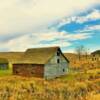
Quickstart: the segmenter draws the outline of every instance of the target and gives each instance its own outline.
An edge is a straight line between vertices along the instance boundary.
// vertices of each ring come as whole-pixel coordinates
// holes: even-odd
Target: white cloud
[[[79,30],[76,32],[82,33],[91,31],[92,32],[96,31],[100,31],[100,25],[96,25],[90,26],[87,25],[83,30]]]
[[[65,38],[65,39],[73,41],[74,40],[81,40],[89,38],[91,38],[92,34],[86,33],[81,33],[73,34],[69,34],[63,33],[63,38]],[[61,35],[61,37],[62,37],[62,36]]]
[[[98,10],[94,10],[94,11],[87,15],[88,16],[80,17],[76,17],[76,21],[77,23],[81,23],[92,20],[96,20],[100,19],[100,11]]]
[[[38,47],[42,47],[55,46],[59,46],[63,48],[63,47],[67,47],[72,45],[74,42],[74,41],[79,40],[81,40],[86,39],[91,37],[91,34],[85,34],[87,33],[79,34],[71,34],[63,32],[59,33],[61,32],[53,32],[49,33],[40,33],[36,34],[38,33],[27,34],[23,36],[18,37],[16,38],[3,43],[4,42],[0,43],[0,45],[2,45],[7,48],[9,49],[7,50],[14,51],[22,51],[28,49],[26,48],[30,48],[34,47],[34,48]]]
[[[57,30],[53,29],[55,30],[50,29],[50,30],[47,28],[49,24],[55,21],[63,18],[67,16],[67,17],[88,9],[96,4],[100,4],[100,0],[86,0],[88,1],[81,0],[77,0],[77,2],[72,0],[1,0],[0,3],[0,37],[4,36],[3,37],[3,38],[7,37],[11,35],[15,35],[16,38],[12,38],[12,39],[1,43],[0,41],[0,46],[1,46],[10,50],[23,50],[26,48],[30,47],[54,45],[59,45],[61,46],[62,44],[58,44],[60,43],[56,41],[56,42],[44,44],[40,43],[40,41],[44,41],[48,40],[50,41],[58,39],[58,40],[62,39],[63,40],[63,46],[70,46],[72,43],[69,42],[69,40],[74,41],[76,40],[90,38],[90,35],[84,34],[78,34],[74,35],[67,33],[61,33],[57,32]],[[70,20],[74,20],[75,19],[74,17]],[[18,36],[20,37],[16,37],[16,33]],[[69,20],[68,22],[70,22]],[[32,33],[34,34],[31,34]]]
[[[96,19],[100,19],[100,11],[98,10],[94,10],[91,14],[86,17],[89,19],[93,19],[91,20]]]
[[[2,0],[4,1],[0,1],[0,34],[14,34],[12,33],[20,34],[24,32],[24,33],[28,33],[33,32],[33,30],[39,31],[38,30],[38,28],[40,28],[46,25],[51,22],[66,16],[70,16],[72,14],[80,11],[85,10],[89,7],[96,4],[96,3],[100,3],[100,0],[86,0],[88,1],[81,0],[77,0],[77,2],[73,2],[73,0]]]
[[[59,27],[60,27],[66,24],[69,24],[73,22],[79,23],[83,23],[87,21],[96,20],[100,19],[100,11],[98,10],[93,10],[92,12],[84,16],[74,16],[66,18],[60,20],[58,25],[56,26]]]
[[[86,29],[87,30],[92,30],[90,31],[96,30],[100,30],[100,25],[95,25],[93,26],[89,26],[91,27],[87,26]]]

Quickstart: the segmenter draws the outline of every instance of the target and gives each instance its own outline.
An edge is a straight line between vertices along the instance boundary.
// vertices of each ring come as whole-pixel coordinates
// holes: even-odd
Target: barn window
[[[58,50],[57,52],[57,56],[60,56],[60,52]]]
[[[63,72],[65,72],[65,69],[63,69]]]
[[[60,59],[57,59],[57,63],[60,63]]]

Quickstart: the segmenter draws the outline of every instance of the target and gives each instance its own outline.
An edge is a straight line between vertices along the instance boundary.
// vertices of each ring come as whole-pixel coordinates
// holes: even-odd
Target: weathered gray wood
[[[57,51],[53,56],[47,63],[48,64],[45,64],[44,68],[45,66],[44,71],[44,78],[46,78],[46,79],[58,77],[62,75],[66,75],[68,72],[68,62],[63,56],[60,51],[60,56],[57,56]],[[59,63],[58,64],[57,59],[59,59]]]

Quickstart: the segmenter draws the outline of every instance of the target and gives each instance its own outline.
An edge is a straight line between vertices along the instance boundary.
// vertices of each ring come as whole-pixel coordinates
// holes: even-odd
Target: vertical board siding
[[[62,75],[66,75],[68,71],[68,63],[62,54],[60,52],[60,56],[57,56],[57,51],[54,55],[48,62],[45,66],[44,71],[45,71],[44,74],[44,78],[49,79],[50,78],[54,78]],[[58,64],[57,59],[59,59],[60,60]]]

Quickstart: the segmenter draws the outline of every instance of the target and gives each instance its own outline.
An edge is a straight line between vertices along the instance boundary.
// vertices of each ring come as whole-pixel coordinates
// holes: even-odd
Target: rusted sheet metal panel
[[[40,77],[43,77],[44,75],[44,65],[34,64],[13,64],[13,74],[17,75],[26,76]]]

